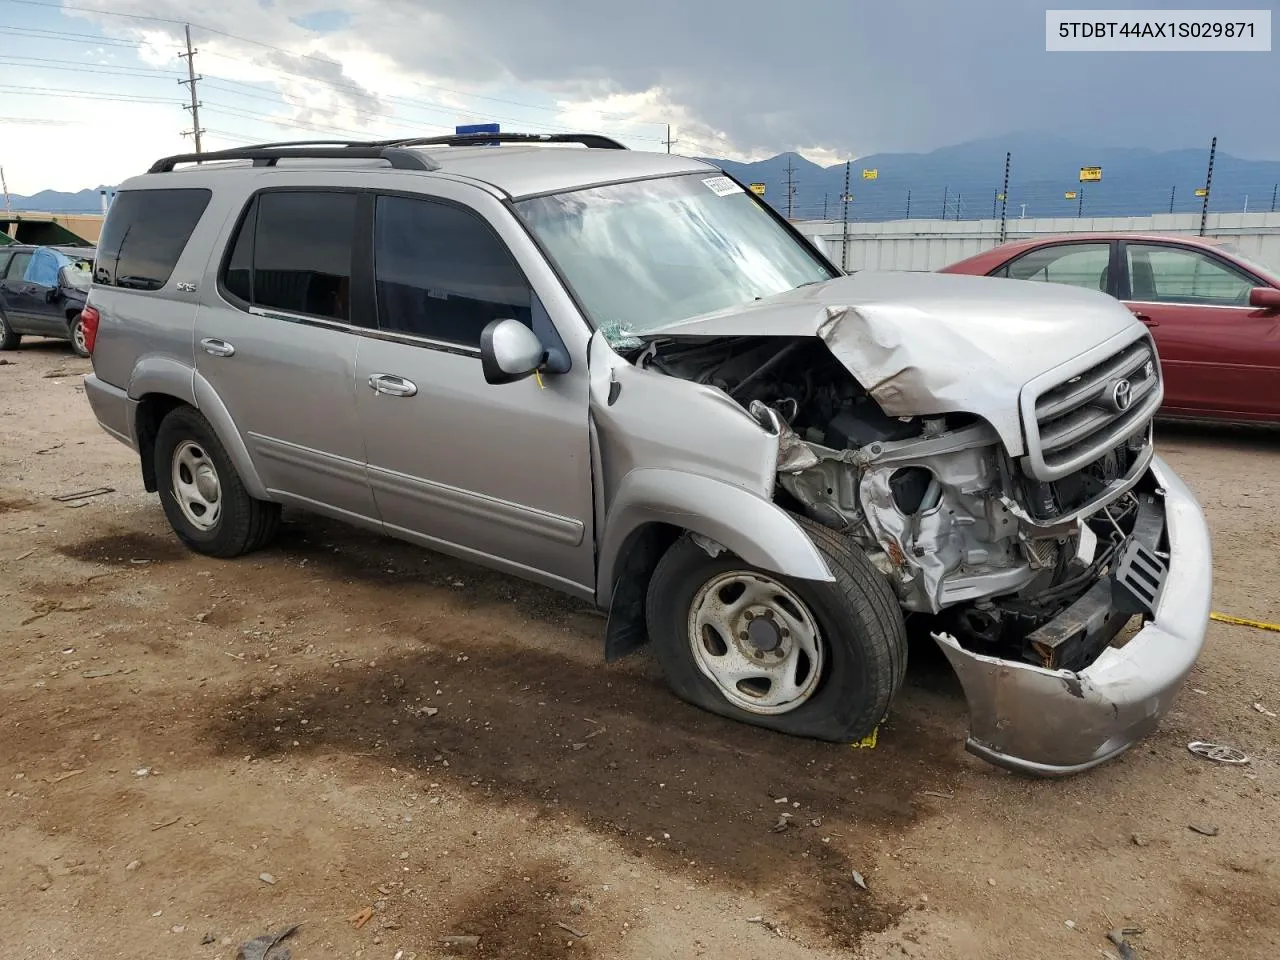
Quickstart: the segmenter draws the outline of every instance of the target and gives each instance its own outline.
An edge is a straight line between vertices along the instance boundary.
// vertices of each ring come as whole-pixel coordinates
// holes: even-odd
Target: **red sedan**
[[[1027,281],[1055,282],[1096,289],[1120,299],[1151,331],[1159,353],[1165,381],[1163,415],[1248,421],[1280,421],[1280,276],[1240,255],[1229,243],[1202,238],[1121,234],[1073,234],[1012,242],[943,268],[940,272],[1003,277]]]

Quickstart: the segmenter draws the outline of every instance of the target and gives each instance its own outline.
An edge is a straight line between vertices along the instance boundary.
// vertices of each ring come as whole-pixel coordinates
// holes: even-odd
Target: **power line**
[[[37,88],[14,85],[0,85],[0,90],[34,96],[61,98],[92,99],[123,103],[136,103],[180,105],[181,101],[170,98],[151,97],[123,94],[106,94],[101,91],[85,90],[75,90],[63,88]]]
[[[120,12],[66,3],[55,3],[44,0],[0,0],[2,2],[55,9],[71,10],[138,21],[162,23],[186,28],[190,26],[209,34],[272,50],[290,57],[314,61],[329,67],[342,66],[341,62],[328,57],[291,51],[276,45],[249,38],[188,21]],[[559,113],[560,108],[469,92],[413,79],[415,85],[439,90],[453,95],[511,105],[544,112]],[[662,125],[652,121],[640,121],[628,115],[599,112],[599,116],[627,122],[654,125]],[[361,92],[370,93],[362,87],[357,87]],[[646,137],[642,139],[655,140],[659,138]],[[245,61],[261,67],[252,61]]]

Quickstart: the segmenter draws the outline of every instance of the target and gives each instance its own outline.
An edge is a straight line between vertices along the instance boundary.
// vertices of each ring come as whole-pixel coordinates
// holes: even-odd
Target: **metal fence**
[[[851,222],[847,227],[839,220],[797,222],[795,227],[838,265],[850,270],[906,270],[931,271],[999,245],[1001,222],[997,219],[961,221],[913,219],[873,223]],[[1202,218],[1197,214],[1164,214],[1144,217],[1008,219],[1007,238],[1011,239],[1081,232],[1120,232],[1198,235]],[[1246,256],[1280,269],[1280,213],[1210,213],[1205,220],[1204,236],[1229,240]]]

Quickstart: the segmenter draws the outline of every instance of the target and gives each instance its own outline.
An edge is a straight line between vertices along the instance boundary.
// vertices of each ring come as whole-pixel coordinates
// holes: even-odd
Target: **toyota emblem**
[[[1123,412],[1129,408],[1132,402],[1132,387],[1130,381],[1122,378],[1113,383],[1110,394],[1110,404],[1116,412]]]

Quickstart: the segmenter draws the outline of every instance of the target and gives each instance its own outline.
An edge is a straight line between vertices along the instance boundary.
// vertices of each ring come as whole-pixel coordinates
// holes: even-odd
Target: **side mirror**
[[[542,367],[546,358],[546,350],[537,336],[525,325],[514,319],[503,319],[489,322],[481,332],[480,343],[482,370],[486,381],[490,384],[502,384],[514,382],[529,376]]]
[[[59,298],[59,291],[57,287],[46,290],[45,297],[46,303],[52,304]]]
[[[1250,291],[1249,302],[1250,306],[1273,310],[1280,309],[1280,289],[1268,287],[1255,287]]]

